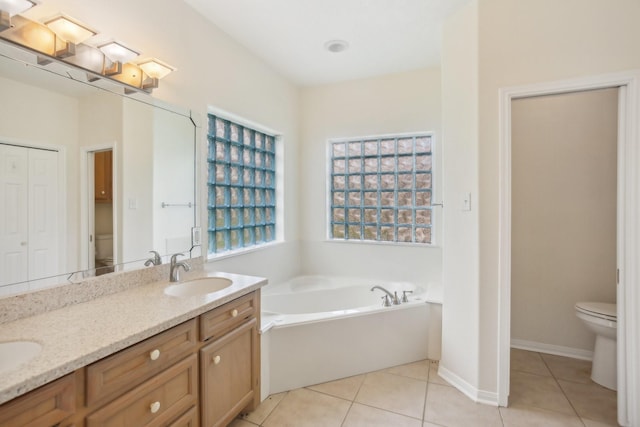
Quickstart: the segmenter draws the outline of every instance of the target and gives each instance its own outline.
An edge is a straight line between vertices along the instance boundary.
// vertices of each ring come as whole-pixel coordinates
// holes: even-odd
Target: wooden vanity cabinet
[[[76,409],[75,392],[75,379],[74,374],[70,374],[37,389],[25,395],[10,401],[0,406],[0,426],[7,427],[50,427],[56,425],[67,426],[63,421],[69,419],[74,413]]]
[[[174,427],[225,426],[244,410],[251,410],[260,403],[259,291],[255,291],[129,347],[0,406],[0,427]]]
[[[100,203],[108,203],[112,202],[113,195],[112,186],[112,150],[104,151],[95,152],[94,157],[94,194],[95,202]]]
[[[202,427],[224,427],[245,409],[252,410],[260,403],[260,351],[258,330],[259,290],[255,292],[228,303],[201,316],[201,337],[208,342],[200,351],[201,399],[200,403]]]

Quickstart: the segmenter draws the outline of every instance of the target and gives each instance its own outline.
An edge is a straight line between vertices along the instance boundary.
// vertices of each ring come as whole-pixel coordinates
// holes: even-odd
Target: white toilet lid
[[[588,315],[594,316],[613,321],[617,321],[617,308],[615,303],[587,302],[579,302],[575,304],[575,309]]]

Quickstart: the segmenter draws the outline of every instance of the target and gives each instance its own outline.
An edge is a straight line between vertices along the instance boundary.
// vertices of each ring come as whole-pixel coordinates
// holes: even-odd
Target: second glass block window
[[[340,240],[397,242],[432,244],[432,138],[430,134],[334,141],[330,143],[330,238]]]

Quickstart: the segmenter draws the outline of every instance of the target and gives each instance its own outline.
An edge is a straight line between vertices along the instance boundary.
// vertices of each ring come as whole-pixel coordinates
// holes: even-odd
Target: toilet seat
[[[612,303],[590,302],[579,302],[575,304],[575,310],[588,316],[596,317],[601,319],[613,322],[617,322],[617,317],[616,304]]]

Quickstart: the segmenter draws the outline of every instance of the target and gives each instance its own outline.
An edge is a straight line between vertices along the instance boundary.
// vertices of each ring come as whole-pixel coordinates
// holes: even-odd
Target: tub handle
[[[403,293],[402,300],[400,300],[404,303],[409,302],[407,295],[409,293],[413,293],[413,291],[409,290],[404,290]]]
[[[382,304],[384,307],[388,307],[392,306],[391,300],[390,299],[388,295],[385,295],[380,298],[383,300]]]

